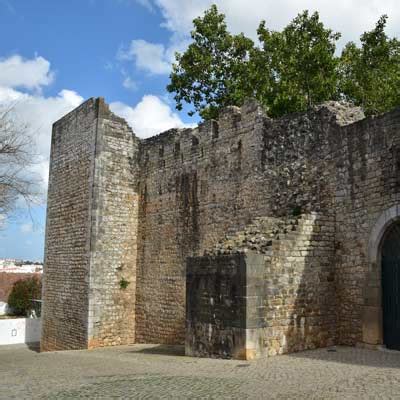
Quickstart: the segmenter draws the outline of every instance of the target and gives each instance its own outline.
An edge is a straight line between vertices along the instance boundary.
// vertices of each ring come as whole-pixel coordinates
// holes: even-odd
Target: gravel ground
[[[33,348],[18,345],[0,347],[0,399],[64,399],[79,398],[102,399],[120,398],[151,399],[293,399],[400,399],[400,352],[378,351],[344,347],[333,349],[321,349],[249,362],[184,357],[182,347],[174,346],[137,345],[83,351],[74,351],[39,353]]]

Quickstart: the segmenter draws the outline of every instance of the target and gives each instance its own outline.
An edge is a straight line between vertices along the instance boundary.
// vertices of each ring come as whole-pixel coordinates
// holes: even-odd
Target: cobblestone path
[[[400,399],[400,352],[376,351],[344,347],[315,350],[250,362],[206,359],[183,357],[182,347],[137,345],[86,351],[72,351],[49,353],[40,353],[22,346],[0,346],[0,399],[66,399],[79,398],[102,399],[122,398],[149,399],[349,399]]]

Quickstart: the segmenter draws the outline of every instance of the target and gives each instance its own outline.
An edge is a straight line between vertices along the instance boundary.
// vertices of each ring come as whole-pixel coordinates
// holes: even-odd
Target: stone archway
[[[400,224],[398,220],[388,228],[383,240],[381,250],[382,264],[382,310],[383,332],[383,342],[386,347],[390,349],[400,350],[400,306],[399,302],[400,298]]]
[[[400,204],[386,209],[380,216],[374,225],[370,235],[368,246],[368,270],[363,292],[364,302],[362,312],[362,339],[363,343],[371,345],[384,345],[383,334],[382,295],[382,247],[385,237],[392,226],[400,221]]]

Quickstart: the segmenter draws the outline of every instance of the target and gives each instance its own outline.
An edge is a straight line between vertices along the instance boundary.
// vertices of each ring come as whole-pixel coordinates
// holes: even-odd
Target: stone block
[[[364,306],[362,309],[362,341],[368,344],[375,345],[379,344],[383,344],[382,325],[382,308],[374,306]]]
[[[252,359],[261,356],[260,342],[262,323],[256,307],[263,305],[263,292],[253,285],[248,285],[246,280],[262,280],[264,260],[262,255],[251,253],[188,258],[187,263],[186,298],[186,329],[185,350],[187,355],[206,357],[248,359]]]

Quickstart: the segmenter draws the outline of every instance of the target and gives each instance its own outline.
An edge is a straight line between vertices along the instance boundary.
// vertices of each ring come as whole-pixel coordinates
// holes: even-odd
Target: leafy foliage
[[[356,104],[362,106],[368,114],[376,114],[384,112],[400,104],[400,44],[399,40],[395,38],[389,39],[385,33],[385,28],[388,16],[384,15],[378,21],[374,30],[361,34],[361,48],[359,48],[352,42],[348,43],[344,49],[341,56],[341,89],[346,99],[352,101]]]
[[[249,52],[253,47],[253,42],[242,34],[234,35],[228,33],[224,15],[218,13],[217,7],[214,5],[206,11],[203,18],[196,18],[193,22],[195,28],[191,34],[193,41],[184,54],[176,53],[176,62],[173,66],[173,70],[170,76],[171,81],[167,88],[168,92],[175,92],[176,105],[178,110],[182,110],[184,102],[192,104],[194,108],[189,114],[197,112],[205,119],[215,118],[220,108],[229,105],[240,105],[248,93],[246,91],[246,81],[247,65],[249,61]]]
[[[302,111],[322,101],[336,97],[337,87],[337,60],[334,55],[336,47],[335,43],[341,35],[325,28],[322,22],[320,22],[318,12],[311,15],[306,11],[297,16],[282,32],[271,31],[267,29],[264,21],[259,25],[258,34],[262,47],[257,58],[253,59],[253,63],[262,63],[257,70],[261,71],[261,65],[266,66],[269,84],[262,85],[268,92],[261,91],[257,97],[265,104],[271,116],[279,116],[289,112]],[[262,74],[256,74],[257,79]]]
[[[12,290],[8,298],[8,304],[13,310],[16,315],[27,315],[33,308],[32,299],[41,299],[41,283],[40,279],[35,276],[30,278],[22,279],[14,283]]]
[[[246,97],[253,97],[263,104],[270,116],[279,116],[292,112],[303,111],[318,103],[329,100],[345,99],[363,107],[370,114],[382,113],[400,104],[400,47],[398,39],[389,39],[385,33],[387,17],[382,15],[374,29],[361,35],[361,49],[351,42],[346,45],[340,58],[335,55],[336,47],[340,34],[326,28],[319,18],[319,13],[309,14],[307,10],[301,13],[281,31],[273,31],[267,28],[265,21],[261,22],[257,31],[260,45],[256,45],[242,34],[233,35],[228,31],[224,16],[214,4],[203,16],[194,19],[194,30],[190,33],[193,41],[182,55],[177,53],[167,90],[174,93],[177,109],[182,111],[184,102],[193,106],[188,115],[198,112],[204,119],[216,118],[221,108],[230,105],[240,106]]]
[[[121,289],[125,289],[129,286],[130,282],[125,279],[126,278],[121,278],[119,282],[120,288]]]

